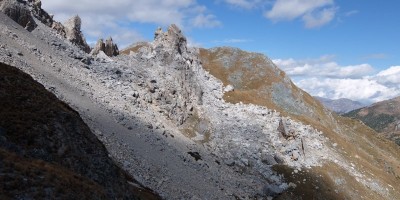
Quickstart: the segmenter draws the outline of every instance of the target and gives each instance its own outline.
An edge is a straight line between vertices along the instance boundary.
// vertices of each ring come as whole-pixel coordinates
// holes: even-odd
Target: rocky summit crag
[[[140,183],[157,192],[165,199],[380,199],[399,199],[400,162],[399,147],[376,136],[375,132],[357,121],[335,115],[325,108],[308,94],[295,86],[287,76],[268,58],[260,54],[247,52],[234,48],[224,47],[209,49],[190,48],[181,30],[173,24],[165,32],[161,29],[155,30],[154,41],[137,43],[122,51],[121,55],[110,57],[100,50],[98,55],[86,54],[79,46],[63,37],[60,33],[34,17],[37,27],[29,32],[6,16],[0,13],[0,61],[17,67],[30,75],[58,97],[77,110],[89,127],[103,143],[114,160]]]

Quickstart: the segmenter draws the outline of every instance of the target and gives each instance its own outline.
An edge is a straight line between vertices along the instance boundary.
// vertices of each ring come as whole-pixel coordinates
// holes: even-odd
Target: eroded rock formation
[[[64,23],[66,38],[73,43],[78,46],[87,53],[91,52],[90,51],[90,48],[86,42],[85,37],[84,37],[82,32],[81,31],[81,18],[77,15],[68,20],[68,21]]]
[[[112,38],[110,37],[105,41],[105,43],[103,39],[99,39],[96,44],[94,48],[92,49],[91,53],[92,55],[96,55],[99,54],[100,51],[103,51],[107,56],[111,57],[119,55],[119,52],[117,44],[114,43]]]

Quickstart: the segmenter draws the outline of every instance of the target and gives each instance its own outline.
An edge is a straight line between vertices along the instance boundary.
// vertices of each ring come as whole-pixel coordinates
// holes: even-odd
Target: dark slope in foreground
[[[400,146],[400,97],[376,103],[370,106],[352,111],[348,113],[344,114],[344,116],[358,119],[379,133],[383,134],[387,138],[393,140],[396,144]]]
[[[73,110],[66,104],[60,101],[52,94],[28,75],[13,67],[0,63],[0,199],[59,199],[158,199],[157,195],[147,189],[143,188],[123,171],[110,159],[104,146],[83,122],[78,113]]]

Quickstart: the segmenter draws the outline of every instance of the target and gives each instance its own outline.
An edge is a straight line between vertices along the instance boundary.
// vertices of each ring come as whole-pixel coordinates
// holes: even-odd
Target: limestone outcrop
[[[119,50],[117,44],[114,43],[112,38],[110,37],[105,41],[105,43],[103,39],[99,39],[96,44],[94,48],[92,49],[91,54],[94,55],[98,55],[100,51],[103,51],[107,56],[111,57],[119,55]]]
[[[82,32],[81,31],[81,18],[77,15],[73,17],[66,22],[64,24],[66,36],[67,39],[73,43],[78,46],[87,53],[91,52],[90,51],[90,48],[88,44],[87,44]]]
[[[0,1],[0,11],[4,13],[9,17],[12,19],[27,30],[31,31],[35,29],[37,25],[34,20],[28,7],[26,4],[26,2],[22,2],[13,0],[2,0],[4,1]]]

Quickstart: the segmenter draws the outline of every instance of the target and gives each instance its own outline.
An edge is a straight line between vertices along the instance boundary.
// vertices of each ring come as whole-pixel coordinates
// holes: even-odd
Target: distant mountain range
[[[345,116],[358,119],[362,121],[367,125],[376,131],[382,134],[386,137],[396,142],[396,144],[400,145],[400,97],[396,97],[396,98],[380,102],[375,103],[370,106],[355,110],[343,115]]]
[[[339,114],[343,114],[351,111],[357,109],[368,106],[360,102],[351,100],[346,98],[334,99],[334,100],[326,98],[314,96],[314,98],[318,100],[327,108]]]

